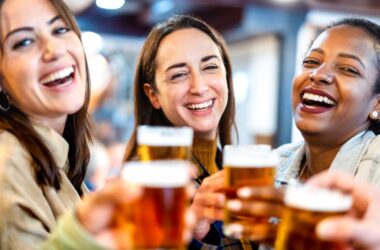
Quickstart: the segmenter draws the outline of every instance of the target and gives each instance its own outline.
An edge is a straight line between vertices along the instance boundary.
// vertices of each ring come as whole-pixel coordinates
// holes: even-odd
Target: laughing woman
[[[87,192],[83,183],[89,156],[88,144],[91,140],[87,110],[89,98],[89,90],[88,73],[85,56],[80,38],[80,32],[72,14],[62,0],[0,0],[0,249],[19,250],[42,248],[47,249],[105,249],[100,245],[115,246],[113,236],[117,231],[111,226],[112,208],[115,204],[126,203],[139,195],[138,188],[133,189],[118,181],[114,181],[101,192],[85,198],[83,202],[79,202],[81,197]]]
[[[304,181],[325,170],[343,172],[375,186],[380,187],[380,112],[380,26],[364,19],[343,19],[326,28],[313,42],[303,59],[301,72],[294,77],[292,93],[292,108],[296,125],[302,134],[304,141],[285,145],[277,149],[282,161],[278,169],[277,178],[278,184],[286,185],[292,179]],[[280,216],[282,211],[281,194],[278,190],[256,190],[247,188],[241,193],[242,203],[230,204],[232,210],[245,210],[253,216],[258,216],[264,214]],[[244,228],[240,227],[239,232],[230,233],[249,235],[253,238],[268,238],[267,232],[258,235],[256,228]],[[260,198],[257,196],[265,196],[269,202],[261,203],[251,202],[252,198]]]
[[[231,143],[231,135],[234,124],[235,109],[231,65],[223,38],[212,28],[201,20],[187,16],[176,16],[154,27],[148,36],[142,50],[137,66],[135,81],[135,127],[126,152],[126,160],[136,157],[136,130],[138,125],[188,126],[194,129],[194,139],[192,151],[192,160],[198,166],[199,176],[194,180],[199,186],[193,200],[192,207],[196,213],[198,221],[191,249],[205,248],[210,249],[225,247],[229,249],[252,249],[250,241],[229,239],[223,236],[220,220],[223,216],[224,195],[220,192],[224,186],[224,171],[220,171],[222,167],[222,154],[217,145],[220,141],[220,148]]]

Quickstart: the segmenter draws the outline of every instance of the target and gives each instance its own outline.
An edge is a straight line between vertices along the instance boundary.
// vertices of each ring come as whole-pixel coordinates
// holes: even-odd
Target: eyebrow
[[[7,34],[4,39],[4,41],[6,40],[12,35],[18,32],[25,31],[33,31],[34,29],[35,28],[28,26],[24,26],[26,27],[15,28],[17,29],[12,30],[8,33]],[[62,18],[60,17],[62,16],[58,15],[49,20],[47,22],[48,25],[51,25],[56,21]]]
[[[184,67],[188,64],[184,63],[179,63],[172,65],[168,67],[165,71],[166,72],[174,68],[179,68]],[[210,60],[214,58],[218,59],[220,58],[215,55],[208,55],[210,56],[206,56],[201,59],[201,61],[202,63]]]
[[[357,61],[361,64],[364,69],[366,69],[365,65],[364,64],[360,58],[352,54],[346,53],[339,53],[338,56],[340,57],[353,59]],[[310,50],[313,52],[315,52],[319,53],[324,54],[323,50],[322,50],[318,48]]]

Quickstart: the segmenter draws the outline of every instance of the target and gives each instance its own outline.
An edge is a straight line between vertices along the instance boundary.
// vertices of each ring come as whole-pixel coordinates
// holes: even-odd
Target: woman
[[[222,168],[221,153],[216,142],[220,141],[220,147],[231,143],[231,132],[234,125],[235,109],[231,65],[223,38],[212,28],[202,21],[191,16],[176,16],[154,27],[147,37],[138,62],[135,78],[135,127],[125,155],[125,161],[136,157],[136,130],[138,125],[187,126],[194,128],[194,139],[192,151],[192,160],[198,166],[199,174],[195,181],[200,185],[193,199],[192,206],[196,212],[198,220],[195,237],[190,247],[195,249],[203,247],[220,247],[229,245],[233,248],[239,248],[244,245],[250,250],[250,243],[244,240],[240,241],[224,238],[222,241],[221,223],[212,221],[223,218],[223,208],[224,198],[220,192],[223,187],[224,175]],[[206,191],[213,198],[204,199]]]
[[[0,39],[1,43],[0,66],[0,153],[0,249],[29,249],[39,247],[49,249],[103,249],[100,244],[114,247],[117,230],[110,224],[114,207],[133,201],[141,193],[138,188],[131,187],[119,180],[111,183],[100,193],[87,198],[73,210],[74,206],[86,192],[83,182],[89,157],[88,144],[91,140],[87,110],[89,98],[88,70],[78,27],[71,13],[61,0],[6,0],[0,2]],[[61,222],[57,223],[57,218],[63,215]]]
[[[277,150],[282,158],[277,175],[277,183],[285,185],[292,179],[304,181],[312,176],[325,170],[334,171],[343,171],[359,179],[380,187],[380,165],[379,156],[380,138],[377,134],[380,127],[380,28],[377,24],[361,19],[344,19],[333,24],[326,29],[315,39],[302,62],[302,71],[293,79],[292,105],[295,122],[304,137],[304,142],[285,145]],[[266,203],[257,210],[253,202],[248,204],[232,203],[233,210],[248,209],[253,216],[268,208]],[[260,195],[271,196],[269,191],[262,191],[246,189],[240,193],[246,200]],[[252,229],[239,227],[239,230],[249,233]],[[278,205],[270,211],[280,211]]]

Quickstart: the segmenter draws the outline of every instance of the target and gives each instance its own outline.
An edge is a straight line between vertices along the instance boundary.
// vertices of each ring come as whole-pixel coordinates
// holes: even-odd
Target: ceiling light
[[[108,9],[118,9],[122,7],[125,3],[125,0],[96,0],[96,4],[99,8]]]

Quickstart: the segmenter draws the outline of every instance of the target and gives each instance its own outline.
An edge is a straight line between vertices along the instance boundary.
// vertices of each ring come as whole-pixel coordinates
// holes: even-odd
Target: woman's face
[[[157,91],[153,91],[146,83],[145,90],[155,108],[161,108],[169,120],[176,126],[188,126],[193,128],[196,136],[207,139],[214,139],[216,135],[219,122],[227,104],[228,98],[228,90],[226,72],[223,62],[220,50],[208,35],[197,29],[192,28],[175,31],[161,41],[158,51],[156,61],[157,66],[155,76]]]
[[[1,32],[1,39],[3,46],[3,52],[0,59],[1,83],[1,88],[5,89],[13,104],[26,114],[30,119],[39,121],[54,128],[58,131],[62,132],[68,114],[74,113],[82,107],[85,99],[86,83],[86,73],[84,52],[79,38],[68,26],[49,0],[6,0],[3,5],[0,12]]]
[[[374,42],[366,32],[359,28],[345,25],[341,25],[323,32],[314,42],[304,58],[302,70],[293,80],[292,104],[294,118],[297,126],[306,138],[317,135],[318,141],[340,144],[369,126],[369,113],[379,106],[379,96],[374,94],[373,90],[377,74],[376,63],[376,52],[374,48]]]

